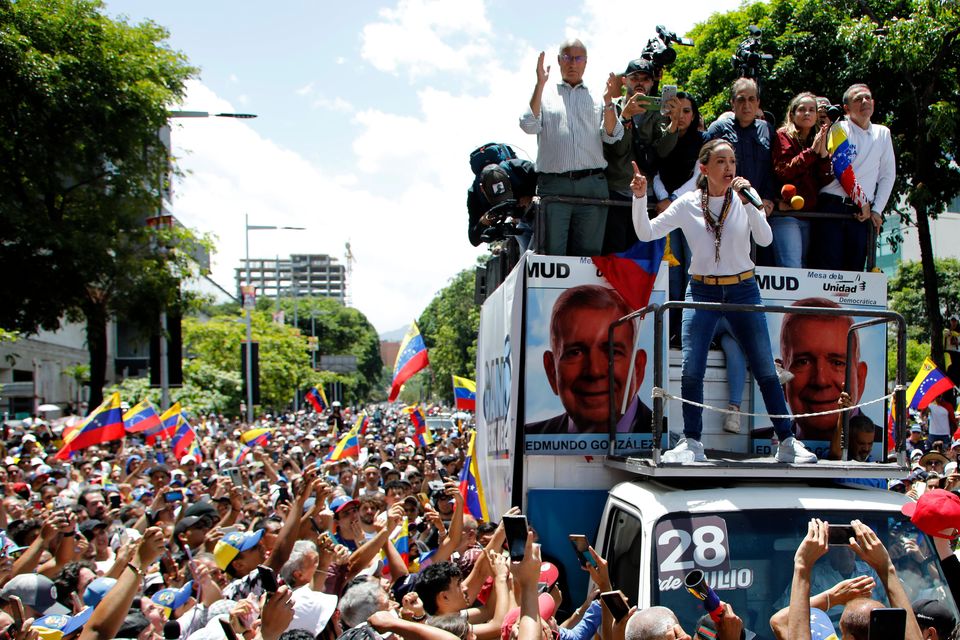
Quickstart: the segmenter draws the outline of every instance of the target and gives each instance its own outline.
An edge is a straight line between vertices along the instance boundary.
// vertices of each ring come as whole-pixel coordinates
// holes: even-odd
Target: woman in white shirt
[[[644,241],[660,238],[679,228],[691,249],[690,280],[686,294],[686,301],[761,305],[762,301],[750,257],[751,237],[762,247],[771,244],[772,233],[763,210],[749,203],[743,192],[751,188],[749,181],[736,175],[736,158],[732,147],[725,140],[717,139],[703,145],[698,159],[701,175],[698,179],[698,189],[681,196],[651,222],[647,214],[646,179],[636,167],[631,187],[634,194],[633,221],[638,237]],[[769,413],[784,415],[789,413],[782,388],[776,373],[765,316],[759,313],[684,309],[682,316],[682,361],[681,391],[684,399],[703,403],[703,382],[709,346],[720,318],[725,316],[744,350]],[[700,438],[702,430],[702,408],[683,403],[684,437],[674,449],[664,453],[663,462],[707,461]],[[792,419],[781,418],[772,420],[780,442],[776,455],[779,462],[812,463],[818,459],[793,436]]]

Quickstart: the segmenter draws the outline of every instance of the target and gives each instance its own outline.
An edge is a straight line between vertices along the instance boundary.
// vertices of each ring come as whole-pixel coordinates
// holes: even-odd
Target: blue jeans
[[[682,356],[681,391],[683,398],[703,403],[703,383],[709,346],[721,318],[726,318],[735,337],[744,351],[769,413],[785,415],[789,413],[784,394],[776,373],[765,316],[761,313],[745,312],[724,312],[684,309],[682,324]],[[762,301],[755,277],[734,285],[709,285],[691,279],[686,294],[687,301],[760,305]],[[702,408],[683,403],[684,437],[699,440],[702,432]],[[792,435],[792,419],[779,418],[772,421],[780,441]]]
[[[725,355],[728,384],[729,404],[740,407],[742,403],[743,390],[746,378],[746,360],[742,349],[734,336],[728,320],[720,317],[717,327],[715,337],[718,341]]]
[[[807,249],[809,244],[810,228],[809,221],[791,217],[773,216],[769,220],[773,233],[773,240],[774,264],[778,267],[802,268],[806,266]]]

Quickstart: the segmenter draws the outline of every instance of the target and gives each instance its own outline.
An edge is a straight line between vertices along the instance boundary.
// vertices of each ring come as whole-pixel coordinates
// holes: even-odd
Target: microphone
[[[762,202],[751,188],[747,187],[748,188],[737,189],[738,193],[742,194],[749,202],[762,211],[764,210],[763,204]]]

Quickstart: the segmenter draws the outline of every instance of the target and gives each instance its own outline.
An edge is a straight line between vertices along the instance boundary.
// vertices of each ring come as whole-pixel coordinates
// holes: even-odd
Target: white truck
[[[720,597],[732,606],[758,638],[772,638],[768,618],[787,601],[795,551],[813,516],[844,525],[857,518],[872,527],[885,543],[912,598],[931,597],[944,601],[958,614],[932,545],[899,510],[908,498],[885,489],[887,478],[903,478],[909,471],[902,454],[892,463],[820,460],[816,465],[783,465],[762,454],[772,447],[753,434],[769,421],[748,415],[742,434],[725,433],[721,427],[723,414],[706,412],[704,438],[712,462],[687,465],[660,464],[659,452],[678,438],[679,400],[654,391],[656,377],[666,392],[678,392],[680,353],[660,346],[661,357],[636,358],[638,351],[657,354],[656,338],[667,344],[665,321],[658,337],[649,318],[634,324],[630,362],[636,364],[627,383],[618,386],[610,366],[609,389],[637,389],[635,400],[626,394],[611,399],[614,428],[605,432],[578,430],[578,408],[564,404],[561,373],[549,374],[558,323],[551,311],[563,293],[577,287],[608,286],[589,259],[528,254],[483,304],[477,363],[477,452],[484,498],[493,519],[515,504],[521,507],[539,536],[545,557],[561,565],[573,607],[585,596],[586,581],[567,536],[584,533],[609,563],[613,584],[638,606],[665,605],[677,613],[685,630],[691,631],[704,611],[682,586],[685,574],[699,568]],[[782,289],[793,289],[794,300],[809,300],[809,287],[856,290],[855,320],[886,307],[883,274],[849,274],[775,269],[762,272],[769,289],[779,281],[782,293],[767,291],[774,303],[784,304]],[[879,324],[861,330],[860,349],[878,375],[864,386],[861,403],[884,395],[886,330]],[[814,582],[866,570],[848,548],[834,548],[814,571]],[[725,406],[726,378],[722,354],[710,354],[705,392],[706,404]],[[665,303],[666,269],[661,269],[650,302]],[[763,413],[762,403],[751,384],[744,412]],[[886,460],[886,445],[879,429],[873,459]],[[860,408],[881,418],[872,422],[882,424],[883,403]],[[665,417],[662,433],[650,424],[662,410]],[[654,411],[630,410],[634,400]],[[578,357],[590,348],[578,343]],[[852,280],[862,283],[854,286],[836,283]]]

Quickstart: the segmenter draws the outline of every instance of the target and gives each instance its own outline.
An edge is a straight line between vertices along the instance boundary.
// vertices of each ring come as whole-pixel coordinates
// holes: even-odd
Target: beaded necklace
[[[720,214],[718,218],[714,218],[709,209],[709,196],[707,188],[701,189],[701,207],[707,229],[714,233],[715,260],[718,265],[720,261],[720,248],[723,226],[731,208],[732,198],[732,189],[728,188],[725,192]]]

